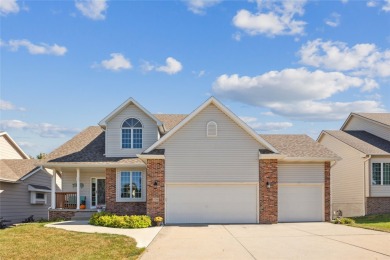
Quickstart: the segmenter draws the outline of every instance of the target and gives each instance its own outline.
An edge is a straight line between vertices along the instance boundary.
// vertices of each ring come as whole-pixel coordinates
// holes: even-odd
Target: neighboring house
[[[317,141],[343,158],[332,167],[332,187],[331,191],[332,195],[332,211],[342,210],[343,216],[361,216],[369,214],[390,213],[390,113],[351,113],[343,125],[340,130],[333,131],[323,130]]]
[[[48,172],[38,165],[40,161],[30,159],[6,132],[1,132],[0,137],[0,216],[12,223],[18,223],[33,215],[35,219],[48,218],[48,209],[51,203],[50,194],[51,176]]]
[[[52,188],[52,209],[49,217],[71,218],[79,209],[81,203],[85,199],[86,211],[94,211],[98,207],[105,206],[107,211],[119,214],[146,214],[152,217],[163,216],[166,223],[270,223],[300,221],[330,221],[330,162],[340,159],[335,154],[305,135],[259,135],[217,100],[212,97],[188,115],[168,115],[152,114],[133,99],[129,99],[100,121],[99,126],[89,127],[48,155],[44,166],[61,173],[63,187],[55,193]],[[57,182],[53,177],[52,186]]]

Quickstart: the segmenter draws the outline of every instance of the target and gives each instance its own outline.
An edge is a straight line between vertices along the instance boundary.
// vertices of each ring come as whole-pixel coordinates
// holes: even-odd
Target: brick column
[[[325,162],[324,165],[324,174],[325,178],[324,182],[325,186],[324,188],[325,196],[325,201],[324,203],[325,207],[324,211],[325,217],[325,221],[327,221],[327,222],[331,220],[330,214],[331,210],[331,202],[330,183],[330,162]]]
[[[157,216],[165,217],[165,159],[147,159],[147,196],[146,209],[147,213],[152,219]],[[154,185],[156,181],[158,185]]]
[[[278,163],[277,159],[260,159],[259,162],[259,201],[260,207],[259,222],[262,224],[272,224],[278,222],[278,172],[277,167]],[[267,188],[267,181],[272,187]]]

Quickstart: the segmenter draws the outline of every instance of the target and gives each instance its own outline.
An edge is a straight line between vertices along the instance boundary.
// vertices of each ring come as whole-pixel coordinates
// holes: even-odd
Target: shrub
[[[337,218],[332,222],[335,224],[344,224],[346,225],[351,224],[355,224],[355,220],[354,220],[350,218],[344,218],[340,217],[342,218]]]
[[[105,212],[102,212],[98,213],[94,213],[90,219],[89,223],[93,225],[109,227],[120,228],[143,228],[150,227],[151,225],[151,220],[149,216],[143,215],[119,216],[111,213]]]

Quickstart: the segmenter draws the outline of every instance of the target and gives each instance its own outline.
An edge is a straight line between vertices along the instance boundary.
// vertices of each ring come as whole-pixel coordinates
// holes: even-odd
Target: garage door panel
[[[279,185],[278,190],[278,222],[294,222],[317,221],[323,221],[323,185]]]
[[[228,185],[224,184],[200,185],[172,185],[167,185],[166,204],[166,219],[167,223],[257,223],[257,185]]]

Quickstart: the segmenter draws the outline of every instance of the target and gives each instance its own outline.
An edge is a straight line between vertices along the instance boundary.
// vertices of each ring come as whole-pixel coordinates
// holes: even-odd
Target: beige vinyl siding
[[[259,149],[265,148],[214,105],[210,105],[202,111],[157,148],[165,148],[166,166],[166,182],[176,182],[180,183],[193,182],[203,183],[206,182],[258,182],[259,162],[258,164]],[[218,131],[216,137],[207,137],[207,123],[211,121],[216,122]]]
[[[361,118],[353,115],[349,122],[344,128],[343,130],[361,130],[365,131],[382,138],[386,140],[390,141],[390,127],[387,127],[379,123],[376,123],[370,120]]]
[[[91,179],[94,178],[101,178],[105,179],[106,175],[105,174],[105,169],[103,168],[98,168],[94,169],[81,169],[80,172],[80,183],[84,183],[84,187],[80,189],[80,196],[86,196],[86,207],[90,209],[91,203]],[[67,192],[76,192],[76,187],[72,187],[74,186],[72,185],[76,183],[76,178],[77,174],[76,169],[72,169],[74,170],[67,170],[63,171],[62,176],[62,184],[63,188],[62,191]]]
[[[106,137],[106,157],[135,157],[137,154],[141,153],[157,141],[158,137],[158,130],[156,122],[153,120],[141,110],[134,105],[132,104],[122,110],[122,111],[109,121],[107,123],[105,139]],[[132,117],[136,118],[142,122],[143,128],[142,132],[143,138],[142,149],[122,149],[122,143],[121,137],[122,133],[121,129],[123,122],[127,119]]]
[[[0,136],[0,159],[24,159],[24,158],[16,149],[4,136]]]
[[[21,222],[31,215],[34,215],[34,219],[38,220],[42,218],[47,219],[48,215],[48,209],[51,204],[51,198],[50,193],[47,193],[47,204],[31,204],[30,202],[31,194],[28,190],[28,184],[32,184],[44,186],[51,188],[51,176],[42,171],[39,171],[30,177],[20,183],[10,183],[0,182],[0,216],[4,217],[4,219],[11,220],[11,223],[17,223]]]
[[[324,163],[304,163],[306,164],[298,163],[286,163],[280,162],[278,165],[278,183],[324,183]]]
[[[371,189],[370,196],[373,197],[390,197],[390,185],[372,185],[372,163],[390,163],[390,156],[386,157],[382,156],[373,156],[371,160],[370,161],[369,167],[370,169],[370,179]]]
[[[332,165],[331,172],[331,190],[332,212],[336,210],[342,210],[344,216],[358,216],[365,215],[365,207],[364,203],[365,199],[365,177],[364,173],[365,159],[362,157],[365,155],[335,138],[325,133],[319,141],[323,145],[337,154],[343,159]]]

